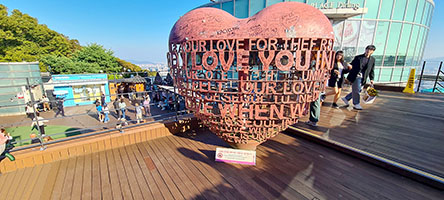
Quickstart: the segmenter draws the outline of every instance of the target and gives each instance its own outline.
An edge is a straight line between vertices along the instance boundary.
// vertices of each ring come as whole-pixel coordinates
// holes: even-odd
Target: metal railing
[[[31,148],[40,147],[40,150],[46,150],[46,145],[105,133],[112,131],[122,131],[128,128],[145,125],[161,121],[173,119],[177,121],[179,116],[189,114],[182,102],[182,98],[170,91],[159,88],[155,91],[149,90],[138,92],[129,92],[113,94],[106,94],[104,99],[123,98],[126,103],[130,102],[125,111],[129,114],[132,113],[136,114],[136,108],[133,104],[138,102],[140,106],[144,106],[143,101],[148,94],[151,99],[149,116],[146,110],[142,118],[142,123],[136,118],[126,115],[127,120],[113,120],[108,123],[101,123],[97,125],[76,127],[72,127],[72,124],[66,127],[76,128],[72,130],[66,129],[65,131],[56,133],[45,133],[43,123],[52,124],[53,121],[58,120],[57,125],[64,124],[62,120],[69,120],[78,119],[87,116],[95,117],[99,115],[92,106],[87,107],[83,107],[84,111],[80,112],[76,109],[76,113],[59,117],[57,116],[44,119],[38,117],[40,112],[45,107],[43,104],[53,105],[51,110],[53,110],[62,99],[58,98],[47,101],[38,100],[34,97],[42,94],[37,95],[32,89],[29,78],[21,77],[6,78],[9,79],[26,79],[26,85],[10,85],[9,88],[20,87],[26,90],[29,101],[23,103],[23,100],[18,99],[17,96],[8,103],[3,102],[0,106],[0,110],[10,108],[18,108],[23,109],[23,107],[32,108],[25,113],[30,115],[31,120],[25,119],[23,115],[17,116],[0,116],[0,120],[3,117],[11,117],[11,119],[18,119],[8,123],[4,123],[0,125],[1,128],[12,128],[20,126],[29,126],[32,122],[36,125],[27,133],[24,136],[35,134],[32,130],[36,127],[38,134],[36,138],[27,138],[23,139],[18,136],[9,142],[9,153]],[[154,98],[154,93],[161,95],[160,93],[166,94],[167,98],[172,98],[173,102]],[[109,119],[122,110],[114,108],[109,110]],[[51,83],[47,84],[41,83],[43,95],[48,96],[45,86],[51,85]],[[103,96],[93,96],[88,96],[88,100],[92,101],[95,99],[100,101]],[[63,98],[64,101],[84,100],[84,96],[80,98]],[[164,107],[166,111],[159,111],[154,107],[159,106]],[[77,84],[82,84],[89,85],[84,80],[79,80]],[[53,137],[60,139],[54,140],[45,140]],[[31,143],[30,145],[20,146],[19,145]],[[114,118],[120,118],[122,114],[119,115]],[[115,79],[108,82],[115,82]],[[77,104],[75,108],[80,108]],[[63,105],[60,109],[65,109]],[[8,88],[7,85],[2,88]],[[105,91],[100,92],[105,94]]]
[[[436,92],[443,93],[444,91],[444,72],[442,69],[443,62],[429,61],[424,61],[422,66],[420,75],[418,77],[417,75],[418,82],[416,92],[430,92],[434,93]]]

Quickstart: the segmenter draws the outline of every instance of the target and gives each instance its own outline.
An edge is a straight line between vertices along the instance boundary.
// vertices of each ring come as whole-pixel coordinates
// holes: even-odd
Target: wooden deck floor
[[[258,147],[257,152],[257,166],[245,166],[214,162],[214,154],[216,146],[227,146],[218,138],[204,129],[195,134],[187,133],[177,136],[169,136],[129,146],[76,157],[7,173],[0,176],[0,199],[231,199],[398,199],[444,199],[444,192],[400,176],[354,158],[305,140],[282,134]]]
[[[444,178],[444,95],[417,94],[413,95],[401,93],[382,91],[380,95],[376,100],[374,104],[368,105],[363,105],[364,110],[360,111],[345,108],[335,109],[330,107],[331,103],[325,103],[321,110],[321,115],[319,127],[313,128],[307,126],[301,122],[295,126],[325,137],[325,138],[351,146],[430,173]],[[331,102],[330,97],[325,102]],[[339,106],[343,101],[339,100]]]

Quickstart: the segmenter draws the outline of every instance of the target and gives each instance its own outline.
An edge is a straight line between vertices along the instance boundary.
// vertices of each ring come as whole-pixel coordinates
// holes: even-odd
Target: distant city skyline
[[[168,46],[168,39],[171,28],[178,19],[187,12],[197,7],[210,2],[209,0],[178,1],[179,0],[165,1],[151,1],[137,0],[128,2],[112,0],[102,1],[90,1],[86,0],[70,1],[60,1],[42,0],[38,1],[24,0],[19,1],[9,0],[3,0],[0,4],[4,4],[8,8],[9,14],[13,9],[17,9],[22,12],[38,19],[40,24],[45,24],[50,28],[71,38],[79,40],[81,45],[86,45],[92,43],[97,43],[114,52],[117,57],[139,64],[166,63],[166,54]],[[424,59],[444,57],[444,51],[438,50],[443,48],[444,44],[444,38],[442,35],[444,28],[444,8],[440,1],[435,1],[435,10],[432,18],[432,22],[424,54]]]

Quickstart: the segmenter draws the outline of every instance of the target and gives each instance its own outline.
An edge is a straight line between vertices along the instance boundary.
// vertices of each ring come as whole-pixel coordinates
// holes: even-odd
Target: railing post
[[[440,63],[440,64],[437,74],[434,85],[432,93],[433,92],[434,94],[436,87],[437,83],[440,75],[443,62],[442,60]]]
[[[40,150],[42,151],[46,149],[46,147],[44,145],[42,130],[41,131],[39,120],[37,114],[37,112],[35,108],[35,100],[32,92],[30,83],[29,82],[29,78],[26,78],[27,83],[28,91],[30,95],[32,108],[33,108],[34,118],[36,123],[37,127],[38,130],[40,134],[39,135],[40,144],[41,144]]]
[[[420,77],[419,82],[417,88],[417,92],[421,91],[420,90],[420,87],[423,75],[424,70],[426,63],[426,61],[424,61],[422,68]]]

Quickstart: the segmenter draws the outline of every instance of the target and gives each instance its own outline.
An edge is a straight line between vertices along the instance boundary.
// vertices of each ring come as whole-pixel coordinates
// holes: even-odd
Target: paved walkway
[[[214,162],[215,147],[227,147],[225,143],[208,131],[202,130],[194,134],[190,132],[175,136],[169,136],[124,147],[89,154],[7,173],[0,176],[0,198],[5,199],[231,199],[371,199],[444,199],[443,192],[395,174],[357,159],[313,143],[284,134],[280,134],[257,148],[257,166],[246,166]]]
[[[98,118],[95,106],[91,104],[82,106],[68,107],[65,108],[65,117],[59,116],[54,119],[55,113],[54,111],[42,112],[40,114],[43,118],[49,120],[49,122],[44,124],[51,125],[61,125],[70,127],[74,128],[87,129],[82,131],[83,133],[105,129],[112,128],[116,127],[117,119],[117,115],[115,111],[111,110],[110,117],[110,122],[105,124],[99,121]],[[0,126],[8,128],[9,127],[26,126],[30,126],[32,122],[31,119],[27,118],[26,115],[20,115],[16,116],[8,116],[0,117]],[[151,108],[151,115],[152,117],[148,117],[147,121],[157,120],[161,118],[175,116],[174,112],[167,110],[162,110],[156,106],[152,105]],[[128,99],[126,99],[126,103],[128,107],[126,114],[126,120],[136,120],[134,106],[129,103]],[[110,109],[115,109],[110,101],[109,106]],[[135,122],[129,122],[132,123],[137,123]]]

